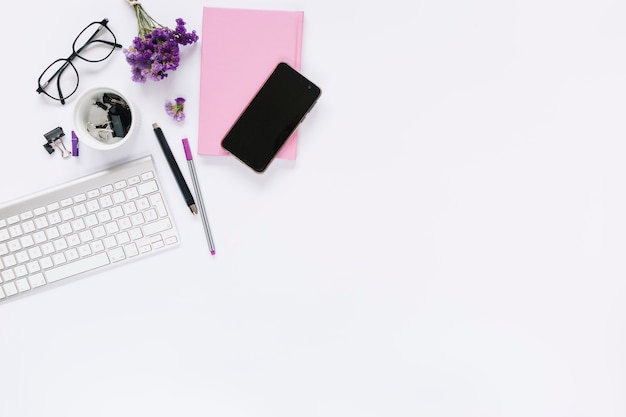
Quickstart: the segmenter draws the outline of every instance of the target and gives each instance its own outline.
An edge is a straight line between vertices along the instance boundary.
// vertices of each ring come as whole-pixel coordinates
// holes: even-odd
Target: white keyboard
[[[179,236],[159,184],[152,157],[147,156],[69,182],[47,190],[0,205],[0,302],[17,298],[20,294],[29,293],[61,280],[92,270],[136,258],[174,246],[179,243]]]

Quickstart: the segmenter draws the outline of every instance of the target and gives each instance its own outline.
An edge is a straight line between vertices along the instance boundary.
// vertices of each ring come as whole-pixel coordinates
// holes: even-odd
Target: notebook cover
[[[204,7],[203,11],[200,86],[198,155],[225,155],[229,154],[221,146],[221,141],[234,123],[279,62],[285,62],[300,71],[301,57],[302,31],[304,12],[296,11],[260,10]],[[297,132],[296,130],[279,151],[277,158],[296,159]]]

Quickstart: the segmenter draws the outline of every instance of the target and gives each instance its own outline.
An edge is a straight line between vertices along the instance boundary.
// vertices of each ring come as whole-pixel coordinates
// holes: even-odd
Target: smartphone
[[[222,140],[221,144],[224,149],[258,173],[264,172],[278,152],[319,98],[322,90],[289,65],[281,61],[276,67]]]

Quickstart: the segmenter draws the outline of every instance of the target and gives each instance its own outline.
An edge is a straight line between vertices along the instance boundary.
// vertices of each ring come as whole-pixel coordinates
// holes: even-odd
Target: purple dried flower
[[[176,70],[180,62],[179,45],[187,45],[195,43],[199,39],[195,30],[188,32],[185,26],[185,22],[180,18],[176,18],[177,27],[173,30],[161,25],[148,15],[139,2],[129,2],[136,12],[139,29],[139,35],[133,39],[132,45],[123,50],[127,61],[131,65],[132,81],[145,83],[147,79],[158,81],[168,76],[167,72]]]
[[[179,122],[185,120],[184,107],[185,99],[181,97],[177,97],[173,102],[169,101],[165,103],[165,109],[168,115],[173,116],[174,120]]]

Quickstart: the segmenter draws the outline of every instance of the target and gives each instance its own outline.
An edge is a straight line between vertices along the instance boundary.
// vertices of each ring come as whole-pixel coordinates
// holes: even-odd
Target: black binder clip
[[[49,154],[54,153],[56,147],[60,151],[63,158],[67,158],[71,156],[71,152],[66,149],[62,140],[65,135],[61,127],[57,127],[43,135],[47,141],[43,146]]]

